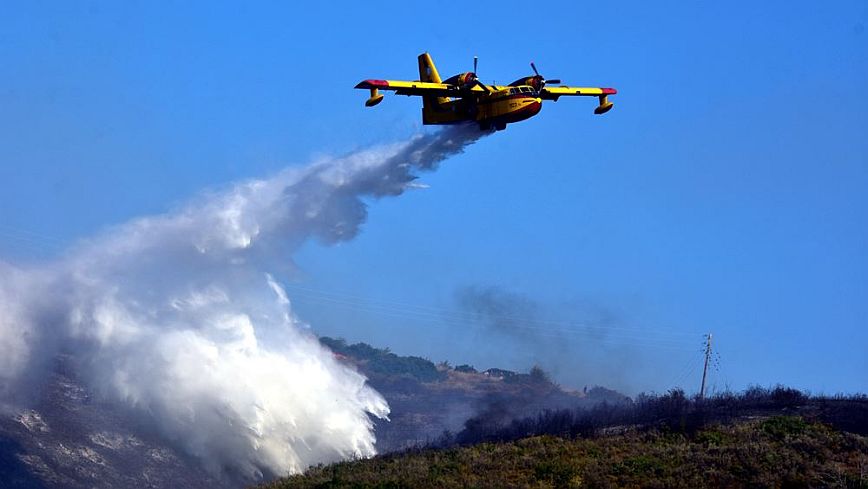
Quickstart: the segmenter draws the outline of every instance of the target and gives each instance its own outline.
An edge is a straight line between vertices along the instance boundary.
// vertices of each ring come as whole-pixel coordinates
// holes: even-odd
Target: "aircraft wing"
[[[395,91],[398,95],[410,95],[444,97],[460,97],[465,96],[470,92],[478,92],[483,94],[484,90],[478,86],[468,87],[460,87],[453,85],[441,83],[414,81],[380,80],[373,79],[369,79],[361,82],[354,87],[358,89],[368,89],[391,90]]]
[[[547,100],[551,100],[555,101],[562,96],[596,96],[613,95],[617,93],[617,89],[611,88],[582,87],[558,86],[553,87],[544,87],[540,93],[540,98]]]

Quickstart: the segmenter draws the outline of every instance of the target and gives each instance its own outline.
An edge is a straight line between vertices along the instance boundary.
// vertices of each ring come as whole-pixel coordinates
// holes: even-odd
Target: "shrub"
[[[459,372],[470,373],[477,373],[477,370],[472,366],[467,364],[463,364],[455,367],[454,370]]]
[[[800,434],[805,431],[807,424],[803,418],[795,416],[776,416],[762,422],[761,427],[764,432],[778,439],[782,439],[788,436]]]

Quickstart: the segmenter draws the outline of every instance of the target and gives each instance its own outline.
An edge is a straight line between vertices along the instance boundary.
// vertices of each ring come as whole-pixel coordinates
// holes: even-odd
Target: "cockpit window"
[[[510,94],[516,94],[517,92],[516,88],[512,88],[511,90],[510,88]]]
[[[528,93],[532,91],[530,87],[521,87],[521,91],[525,93]]]

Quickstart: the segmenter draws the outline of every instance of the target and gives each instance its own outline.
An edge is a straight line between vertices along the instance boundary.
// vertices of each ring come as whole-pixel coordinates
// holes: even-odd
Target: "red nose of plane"
[[[512,112],[508,118],[512,122],[516,122],[527,119],[534,116],[540,112],[542,106],[542,102],[540,98],[527,97],[527,98],[522,99],[522,105],[516,110]]]

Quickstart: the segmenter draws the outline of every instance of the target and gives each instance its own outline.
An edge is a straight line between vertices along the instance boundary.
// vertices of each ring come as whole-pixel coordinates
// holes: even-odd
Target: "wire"
[[[537,331],[536,335],[562,339],[565,335],[591,337],[596,341],[606,343],[627,341],[640,342],[649,346],[687,351],[693,350],[685,346],[689,343],[685,336],[680,337],[656,335],[652,332],[629,328],[608,328],[595,325],[581,325],[577,322],[534,320],[512,316],[459,313],[451,310],[405,304],[388,301],[369,301],[346,294],[335,294],[308,288],[293,286],[287,286],[293,300],[301,299],[302,302],[331,306],[383,316],[410,319],[429,324],[439,328],[461,325],[467,327],[482,327],[485,322],[499,319],[511,328],[527,331]],[[572,328],[556,328],[540,326],[545,324],[575,326]]]
[[[292,298],[315,304],[326,305],[379,315],[413,320],[441,328],[459,325],[480,328],[487,322],[496,321],[516,330],[534,331],[536,336],[559,338],[574,336],[592,338],[595,342],[620,344],[625,341],[638,342],[644,345],[658,348],[689,351],[687,335],[670,328],[648,329],[613,325],[607,326],[585,322],[530,318],[506,314],[487,314],[453,310],[386,300],[377,300],[346,293],[316,289],[296,284],[286,284],[285,288],[292,293]],[[57,238],[2,223],[0,227],[0,235],[22,243],[39,245],[46,249],[57,250],[67,246],[65,242]]]
[[[337,304],[351,304],[366,308],[392,310],[404,312],[410,314],[427,316],[436,315],[438,319],[445,317],[456,320],[471,321],[480,321],[485,320],[506,323],[526,324],[530,323],[557,326],[565,326],[561,331],[570,331],[578,328],[582,331],[589,331],[598,330],[604,333],[609,333],[613,331],[621,331],[631,333],[638,333],[644,336],[649,333],[649,329],[618,326],[603,326],[585,322],[529,318],[503,314],[496,314],[465,312],[427,306],[423,306],[391,301],[375,300],[356,295],[319,290],[291,284],[284,287],[288,290],[292,290],[309,299],[333,302]],[[679,342],[686,340],[683,332],[670,329],[671,333],[660,331],[667,328],[655,328],[651,333],[662,339],[672,339]]]

